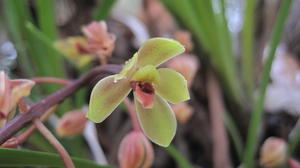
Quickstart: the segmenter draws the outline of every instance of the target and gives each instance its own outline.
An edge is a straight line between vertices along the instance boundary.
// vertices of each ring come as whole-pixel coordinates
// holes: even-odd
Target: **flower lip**
[[[138,101],[142,104],[143,108],[148,109],[152,108],[154,104],[154,100],[155,92],[154,88],[151,83],[145,82],[131,82],[131,87],[132,87],[136,97]]]
[[[152,84],[148,82],[138,82],[134,81],[130,83],[131,87],[133,90],[134,91],[136,91],[137,87],[139,87],[141,91],[142,91],[147,94],[154,94],[155,92],[155,90]]]

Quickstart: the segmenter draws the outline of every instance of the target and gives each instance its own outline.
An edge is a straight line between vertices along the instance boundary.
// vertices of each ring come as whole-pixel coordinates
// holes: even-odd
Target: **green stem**
[[[270,45],[270,49],[262,74],[262,79],[261,86],[259,92],[259,96],[257,100],[256,100],[254,112],[252,115],[250,122],[250,127],[248,132],[246,148],[243,161],[244,161],[244,166],[247,168],[252,168],[254,164],[254,157],[255,155],[258,142],[260,127],[261,129],[261,125],[263,113],[263,108],[265,100],[266,92],[267,87],[270,79],[270,73],[275,54],[276,49],[281,39],[283,32],[285,24],[286,19],[289,13],[290,6],[292,2],[292,0],[284,0],[279,12],[278,18],[277,18]]]
[[[175,148],[176,147],[171,144],[169,147],[165,148],[168,153],[172,156],[174,160],[178,163],[179,167],[184,168],[193,168],[192,164]]]

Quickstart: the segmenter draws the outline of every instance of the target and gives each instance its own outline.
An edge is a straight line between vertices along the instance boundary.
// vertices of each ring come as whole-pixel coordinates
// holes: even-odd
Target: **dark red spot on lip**
[[[6,115],[2,112],[0,110],[0,119],[6,119]]]
[[[151,83],[147,83],[141,84],[140,82],[139,86],[143,92],[147,93],[148,94],[153,94],[154,93],[154,89]]]
[[[137,99],[145,109],[148,109],[153,107],[154,103],[155,90],[152,84],[150,83],[144,82],[146,83],[139,82],[133,81],[135,82],[131,82],[130,84],[132,88],[135,93]]]
[[[76,48],[80,54],[89,54],[90,52],[88,49],[81,44],[79,43],[77,43],[75,44]]]
[[[138,86],[144,93],[149,94],[154,94],[155,90],[152,84],[150,83],[145,82],[147,83],[137,82],[133,81],[135,82],[131,82],[130,84],[132,89],[135,91]]]

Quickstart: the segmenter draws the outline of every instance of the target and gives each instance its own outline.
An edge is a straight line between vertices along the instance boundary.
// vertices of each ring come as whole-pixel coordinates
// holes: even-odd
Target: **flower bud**
[[[111,56],[112,53],[115,45],[115,41],[116,39],[115,35],[112,34],[107,31],[107,26],[105,22],[103,21],[99,22],[93,22],[86,26],[84,26],[82,30],[88,41],[89,51],[90,49],[90,51],[103,56]]]
[[[291,157],[288,161],[289,168],[300,168],[300,163],[296,160],[292,158]]]
[[[172,108],[175,114],[177,120],[181,123],[185,123],[190,119],[193,114],[193,108],[185,102],[177,104],[173,104],[172,107]]]
[[[154,154],[152,146],[148,140],[141,131],[134,131],[125,136],[125,137],[122,141],[119,148],[118,157],[119,163],[121,168],[150,168],[153,162],[154,156]]]
[[[185,31],[177,31],[174,36],[175,36],[175,40],[179,41],[185,48],[186,50],[186,52],[191,52],[193,49],[193,43],[191,39],[191,34],[189,32]]]
[[[286,142],[282,139],[273,137],[271,137],[267,139],[262,146],[261,150],[260,151],[260,164],[265,167],[274,167],[278,166],[282,164],[286,161],[287,155],[287,146]]]
[[[80,134],[84,131],[86,124],[87,120],[85,111],[83,110],[75,110],[67,113],[59,120],[58,125],[56,129],[57,134],[60,136],[71,136],[75,135]]]
[[[171,68],[180,73],[184,76],[187,81],[189,87],[193,82],[193,80],[197,72],[199,65],[198,59],[193,55],[187,54],[183,54],[174,58],[167,63],[167,67]]]

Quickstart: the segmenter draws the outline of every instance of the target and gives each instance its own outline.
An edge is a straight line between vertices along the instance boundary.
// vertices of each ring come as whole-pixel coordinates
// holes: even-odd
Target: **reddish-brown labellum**
[[[135,95],[137,99],[142,106],[146,109],[152,108],[154,104],[155,90],[151,83],[144,82],[146,83],[138,82],[131,82],[131,86],[133,89],[135,93]]]

